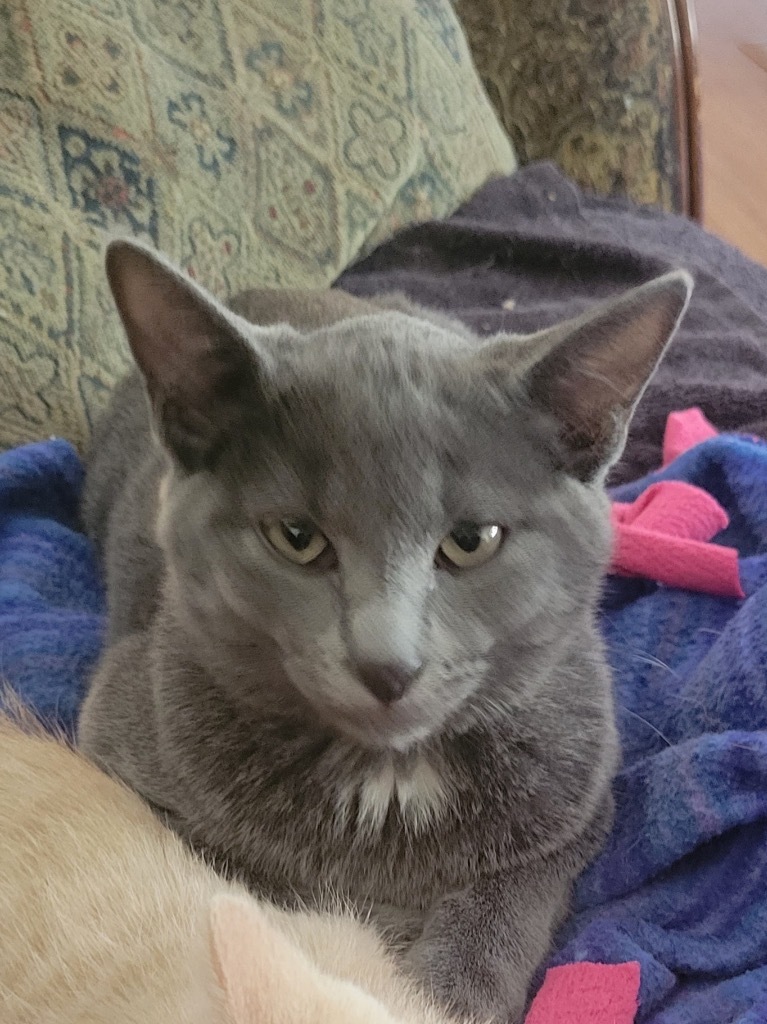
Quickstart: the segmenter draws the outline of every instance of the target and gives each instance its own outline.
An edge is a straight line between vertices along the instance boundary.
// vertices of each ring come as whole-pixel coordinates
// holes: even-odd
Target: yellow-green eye
[[[263,524],[262,529],[266,538],[275,550],[294,563],[301,565],[307,565],[318,559],[329,546],[327,538],[312,524],[308,522],[279,520]]]
[[[439,549],[439,556],[450,566],[462,569],[477,567],[488,561],[498,552],[503,540],[503,528],[497,524],[480,525],[472,523],[460,523],[442,542]]]

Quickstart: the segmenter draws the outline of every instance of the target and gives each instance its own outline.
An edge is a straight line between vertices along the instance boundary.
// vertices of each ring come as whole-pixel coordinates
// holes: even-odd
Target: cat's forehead
[[[306,398],[306,412],[311,415],[316,394],[322,391],[327,407],[340,405],[365,420],[370,428],[400,415],[410,422],[423,419],[430,423],[444,409],[455,403],[460,393],[470,402],[479,398],[481,389],[471,366],[481,342],[460,333],[409,315],[390,311],[346,320],[310,333],[281,329],[272,332],[265,341],[272,352],[274,372],[278,388]]]
[[[454,329],[449,323],[440,323],[395,310],[382,311],[348,318],[312,331],[299,331],[281,326],[266,329],[262,340],[284,359],[296,354],[302,361],[311,360],[313,355],[343,359],[355,351],[373,361],[382,354],[388,360],[399,357],[407,358],[416,354],[435,359],[451,353],[476,349],[480,342],[469,335],[457,323]]]
[[[460,336],[403,314],[388,313],[354,319],[301,338],[290,350],[280,350],[275,361],[275,384],[282,401],[289,403],[288,429],[294,443],[315,453],[318,447],[351,469],[399,468],[421,473],[450,456],[469,450],[475,434],[491,429],[486,412],[486,395],[482,380],[471,370],[471,350]]]
[[[274,464],[284,467],[285,493],[301,492],[302,500],[325,521],[342,522],[348,532],[365,522],[383,522],[409,535],[432,531],[442,518],[459,515],[497,517],[500,505],[521,506],[539,487],[546,469],[536,462],[529,427],[529,410],[505,401],[501,407],[483,375],[472,366],[473,348],[461,337],[410,317],[386,314],[350,321],[309,337],[303,336],[276,349],[275,383],[284,411],[284,429],[275,438]]]

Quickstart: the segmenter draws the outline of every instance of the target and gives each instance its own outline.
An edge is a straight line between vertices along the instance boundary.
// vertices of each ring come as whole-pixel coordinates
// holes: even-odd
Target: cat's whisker
[[[678,678],[680,674],[669,665],[658,658],[646,652],[641,651],[626,644],[620,644],[613,641],[606,645],[609,651],[617,653],[624,653],[629,655],[635,660],[663,669]]]
[[[667,737],[655,726],[648,720],[623,704],[618,704],[619,709],[644,724],[665,743],[668,748],[675,744]]]

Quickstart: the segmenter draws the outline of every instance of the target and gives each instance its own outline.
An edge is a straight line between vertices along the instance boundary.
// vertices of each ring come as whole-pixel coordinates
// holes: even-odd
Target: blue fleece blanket
[[[654,479],[683,479],[709,490],[728,511],[732,524],[718,539],[739,549],[746,601],[740,602],[663,589],[639,580],[610,579],[601,616],[615,674],[625,764],[616,784],[618,819],[607,849],[579,883],[574,915],[561,937],[556,960],[640,961],[642,971],[640,1020],[660,1024],[763,1024],[767,1019],[767,444],[723,435],[691,450],[662,471],[614,492],[617,499],[631,500]],[[104,597],[91,547],[79,531],[76,513],[83,469],[72,447],[55,439],[0,455],[0,673],[46,718],[72,730],[88,676],[99,653],[103,627]]]

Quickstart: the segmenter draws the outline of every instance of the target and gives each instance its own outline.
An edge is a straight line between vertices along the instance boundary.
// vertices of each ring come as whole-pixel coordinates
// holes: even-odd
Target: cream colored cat
[[[402,978],[372,928],[341,914],[286,913],[260,903],[195,859],[134,794],[96,769],[69,748],[34,729],[21,729],[0,717],[0,1021],[4,1024],[442,1024],[447,1020]]]

